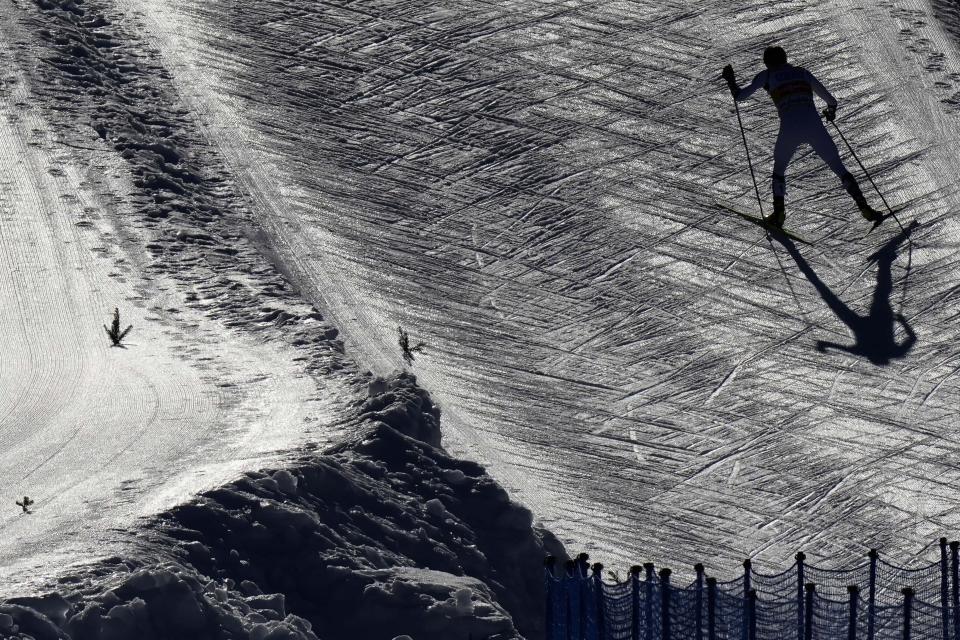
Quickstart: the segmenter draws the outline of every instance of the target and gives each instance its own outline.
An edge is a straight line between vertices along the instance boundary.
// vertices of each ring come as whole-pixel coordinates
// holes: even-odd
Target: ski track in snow
[[[9,594],[45,584],[51,573],[126,549],[132,539],[123,532],[140,516],[148,516],[188,499],[196,491],[217,486],[251,468],[283,460],[289,448],[306,440],[325,442],[336,435],[335,422],[347,397],[334,379],[318,397],[318,386],[293,359],[299,352],[226,328],[183,303],[182,290],[161,274],[145,275],[144,230],[134,227],[129,169],[119,154],[97,140],[78,146],[46,119],[31,93],[13,48],[33,49],[17,26],[19,8],[0,9],[0,65],[4,70],[0,109],[0,334],[3,338],[3,364],[0,368],[0,468],[4,481],[0,519],[0,589]],[[123,325],[134,324],[123,349],[111,348],[101,326],[110,323],[114,306],[119,307]],[[26,494],[35,500],[31,514],[24,514],[13,503]]]
[[[401,1],[297,5],[277,0],[210,3],[184,0],[116,1],[115,6],[164,61],[182,98],[232,170],[290,273],[338,326],[361,364],[380,374],[402,365],[394,337],[398,323],[428,345],[413,370],[444,409],[445,440],[452,451],[478,459],[568,545],[615,566],[649,559],[681,570],[703,560],[713,572],[733,571],[744,556],[782,567],[803,547],[813,563],[852,564],[874,546],[901,562],[925,553],[937,535],[956,535],[958,483],[956,293],[959,289],[956,222],[958,53],[926,3],[904,0],[864,7],[854,2],[453,2],[425,5]],[[805,272],[811,272],[854,314],[869,315],[880,265],[867,260],[900,232],[892,221],[870,235],[833,177],[809,151],[798,153],[789,172],[789,226],[816,244],[792,252],[711,203],[718,197],[750,207],[753,195],[732,103],[717,74],[729,59],[744,83],[759,67],[759,53],[773,39],[814,71],[841,101],[839,124],[873,171],[890,204],[909,203],[899,219],[922,222],[890,266],[889,313],[904,315],[919,338],[906,356],[883,366],[840,351],[817,352],[817,340],[849,345],[854,338]],[[742,106],[753,157],[766,194],[776,122],[773,106],[762,96]],[[78,368],[77,355],[50,366]],[[64,427],[52,441],[67,442],[73,432]],[[94,304],[97,319],[111,302]],[[848,169],[857,167],[840,143]]]
[[[454,451],[479,459],[567,543],[614,565],[649,559],[684,570],[696,561],[732,571],[746,555],[781,566],[802,546],[814,562],[849,565],[874,545],[902,561],[923,553],[938,535],[956,535],[956,441],[955,248],[956,109],[949,101],[959,65],[954,47],[922,2],[887,2],[875,7],[819,2],[639,2],[329,3],[294,8],[276,0],[211,5],[183,0],[120,3],[142,19],[144,37],[157,47],[250,193],[275,243],[304,287],[338,325],[361,363],[379,373],[400,365],[394,327],[401,324],[428,347],[413,369],[444,409],[445,439]],[[817,352],[818,340],[850,345],[853,337],[785,248],[712,204],[715,197],[751,206],[753,192],[729,95],[716,76],[729,58],[744,83],[758,70],[761,48],[774,39],[817,74],[841,101],[839,124],[872,170],[891,205],[909,204],[899,219],[922,222],[891,264],[890,313],[902,313],[919,337],[907,356],[883,366],[842,352]],[[900,232],[892,221],[870,235],[831,174],[806,150],[789,168],[789,225],[816,245],[797,249],[807,266],[854,315],[869,316],[879,267],[867,259]],[[742,107],[756,168],[766,193],[776,122],[772,106],[763,96]],[[850,170],[857,165],[838,141]]]

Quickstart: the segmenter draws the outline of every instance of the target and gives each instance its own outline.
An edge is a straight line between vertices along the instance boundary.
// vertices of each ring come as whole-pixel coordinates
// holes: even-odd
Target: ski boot
[[[873,223],[875,225],[879,225],[883,219],[883,215],[874,209],[864,200],[861,202],[856,202],[862,216],[868,221]]]
[[[842,179],[845,189],[855,202],[863,218],[871,222],[876,226],[882,222],[883,218],[882,214],[871,207],[867,202],[865,197],[856,181],[851,174],[847,173]]]
[[[775,196],[773,200],[773,213],[769,216],[765,217],[764,221],[771,226],[778,228],[782,228],[785,220],[785,209],[784,198]]]

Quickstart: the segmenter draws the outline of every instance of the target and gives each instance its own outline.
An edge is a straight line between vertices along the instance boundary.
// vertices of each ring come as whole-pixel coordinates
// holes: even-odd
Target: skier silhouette
[[[894,314],[889,299],[892,289],[891,266],[897,254],[897,247],[908,238],[917,224],[915,220],[907,228],[867,259],[878,263],[877,279],[869,314],[864,316],[857,315],[824,284],[800,254],[795,245],[788,238],[778,238],[792,256],[800,269],[834,313],[853,333],[854,345],[842,345],[828,341],[818,341],[816,347],[821,353],[831,349],[865,357],[874,364],[885,365],[894,359],[903,358],[915,344],[917,336],[902,314]],[[903,343],[897,344],[894,334],[895,323],[900,323],[907,335]]]
[[[813,98],[814,91],[827,105],[822,115],[829,121],[834,121],[837,101],[809,70],[787,64],[787,55],[783,48],[776,46],[766,48],[762,57],[767,69],[757,74],[749,85],[742,88],[737,85],[732,65],[725,66],[722,73],[736,102],[745,100],[761,87],[767,91],[777,107],[780,123],[780,129],[774,149],[774,163],[772,179],[773,203],[774,214],[766,218],[768,222],[782,228],[785,218],[786,168],[798,147],[808,143],[840,179],[846,190],[854,200],[864,218],[874,222],[882,221],[882,216],[868,204],[855,178],[846,170],[835,144],[824,126],[816,109]]]

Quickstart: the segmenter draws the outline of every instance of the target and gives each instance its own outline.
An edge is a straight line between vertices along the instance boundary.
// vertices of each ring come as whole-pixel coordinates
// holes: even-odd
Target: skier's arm
[[[752,82],[748,85],[742,88],[737,85],[735,81],[728,80],[728,84],[735,101],[742,101],[747,99],[757,90],[766,84],[768,71],[763,71],[756,75]]]
[[[808,71],[807,72],[808,80],[813,90],[827,105],[830,109],[835,110],[837,106],[837,101],[814,75]]]
[[[820,352],[825,352],[829,349],[833,349],[839,351],[844,351],[850,353],[854,353],[856,348],[852,345],[848,346],[828,341],[822,341],[818,340],[816,344],[816,349]]]

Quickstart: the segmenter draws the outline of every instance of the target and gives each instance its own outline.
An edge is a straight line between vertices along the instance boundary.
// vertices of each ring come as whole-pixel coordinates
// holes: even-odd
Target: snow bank
[[[65,595],[53,594],[42,597],[12,599],[0,606],[0,630],[40,640],[61,638],[119,640],[123,639],[184,638],[242,638],[275,640],[301,638],[316,638],[308,621],[284,611],[283,598],[252,598],[175,563],[137,569],[133,563],[116,561],[114,565],[100,570],[116,574],[126,574],[119,584],[92,595],[76,592]]]
[[[10,599],[0,607],[0,628],[34,638],[116,639],[125,638],[249,638],[274,640],[300,638],[393,638],[404,633],[415,639],[543,637],[543,602],[542,559],[545,554],[565,555],[553,535],[533,527],[529,510],[513,502],[479,465],[449,457],[440,446],[439,411],[411,374],[402,373],[370,383],[371,396],[356,411],[354,439],[319,454],[305,452],[286,469],[251,473],[156,518],[146,527],[143,559],[114,559],[85,574],[63,578],[56,592],[40,597]]]
[[[320,458],[302,460],[295,467],[272,474],[253,473],[227,487],[209,493],[196,503],[178,508],[160,521],[162,532],[183,542],[188,562],[206,575],[240,584],[249,581],[265,592],[284,593],[291,610],[311,620],[321,637],[375,637],[387,630],[408,633],[417,639],[456,637],[516,637],[508,610],[520,631],[533,637],[542,634],[542,591],[540,563],[544,554],[544,534],[533,531],[531,512],[516,503],[476,464],[453,459],[440,449],[439,412],[409,373],[371,383],[372,395],[359,410],[363,427],[354,441],[333,448]],[[560,551],[548,535],[546,546]]]

